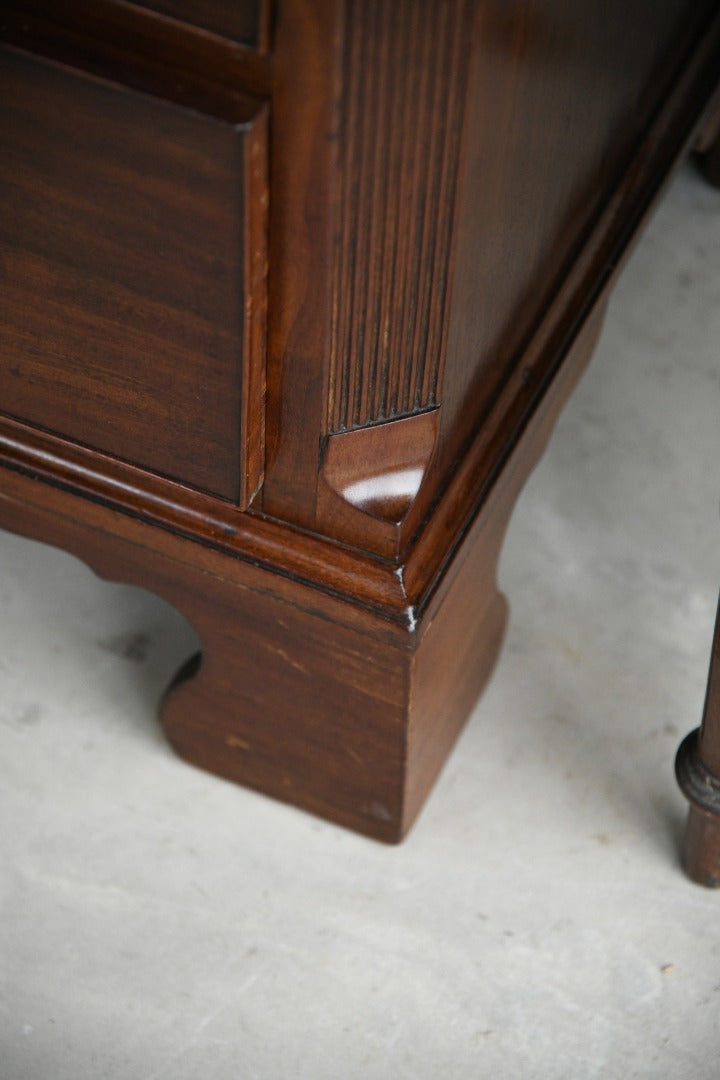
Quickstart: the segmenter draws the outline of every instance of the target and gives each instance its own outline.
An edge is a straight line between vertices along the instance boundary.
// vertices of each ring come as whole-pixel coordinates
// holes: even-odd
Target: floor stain
[[[142,663],[146,660],[152,641],[151,635],[142,632],[124,634],[111,638],[98,641],[99,647],[107,652],[133,662]]]
[[[34,703],[25,707],[18,718],[20,724],[24,726],[32,726],[38,724],[42,718],[42,710],[39,704]]]
[[[5,713],[0,714],[0,723],[11,728],[22,728],[31,727],[39,724],[42,719],[43,711],[40,705],[36,703],[32,703],[23,707],[19,712]]]

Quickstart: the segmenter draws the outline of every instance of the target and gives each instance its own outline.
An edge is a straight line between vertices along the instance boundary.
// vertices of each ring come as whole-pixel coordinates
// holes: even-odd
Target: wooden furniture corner
[[[718,163],[708,125],[720,74],[720,16],[713,0],[516,0],[513,4],[464,0],[147,0],[12,0],[0,4],[0,275],[0,526],[70,550],[107,578],[141,585],[165,597],[193,622],[203,651],[185,664],[162,702],[162,720],[174,748],[198,765],[384,841],[398,841],[411,825],[496,660],[507,616],[495,569],[515,499],[593,350],[614,278],[677,160],[699,139],[711,178]]]

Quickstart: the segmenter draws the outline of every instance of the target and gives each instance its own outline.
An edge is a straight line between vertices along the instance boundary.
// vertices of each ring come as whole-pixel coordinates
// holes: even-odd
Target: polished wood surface
[[[270,0],[143,0],[142,4],[136,1],[136,6],[150,9],[231,39],[239,43],[258,48],[266,48],[270,25]]]
[[[441,2],[384,4],[383,0],[351,0],[345,13],[343,94],[338,122],[339,150],[335,269],[329,367],[327,431],[337,432],[423,411],[439,404],[446,347],[452,245],[460,172],[458,165],[471,50],[468,46],[474,19],[471,0],[451,6]]]
[[[231,125],[110,84],[99,84],[58,65],[6,49],[0,52],[0,138],[3,148],[0,171],[5,207],[0,226],[4,273],[0,328],[0,399],[4,413],[126,461],[244,505],[260,483],[264,337],[252,331],[265,316],[263,278],[252,270],[255,259],[265,273],[265,253],[248,247],[264,244],[264,230],[251,227],[262,199],[267,197],[262,171],[253,175],[254,159],[265,160],[264,114]],[[244,411],[248,414],[245,426],[237,423]]]
[[[708,682],[701,727],[686,738],[679,749],[676,764],[678,782],[690,805],[684,848],[684,861],[687,872],[691,878],[701,884],[712,887],[720,887],[720,607],[719,603],[714,636]]]
[[[42,55],[67,65],[75,71],[86,73],[234,123],[240,115],[248,115],[270,94],[272,61],[268,55],[219,35],[200,31],[189,22],[165,18],[147,8],[121,0],[67,0],[59,5],[55,0],[2,0],[0,7],[0,39],[34,55]]]
[[[652,6],[651,33],[645,3],[532,1],[506,6],[454,3],[451,21],[443,0],[333,4],[314,0],[293,38],[321,23],[338,36],[334,65],[325,55],[314,67],[313,116],[297,114],[296,124],[314,150],[307,175],[294,175],[294,190],[303,202],[278,238],[280,251],[303,261],[305,280],[275,297],[287,332],[277,344],[287,395],[270,393],[267,470],[261,505],[274,516],[334,536],[333,520],[325,515],[315,482],[297,477],[318,467],[318,437],[440,405],[437,443],[430,468],[404,529],[404,549],[454,475],[458,459],[464,457],[506,384],[528,368],[527,353],[539,328],[562,339],[573,319],[582,319],[592,278],[596,288],[620,256],[628,238],[611,234],[642,214],[660,177],[667,173],[717,83],[715,4],[706,0],[692,6],[673,0]],[[698,47],[710,54],[694,68],[695,88],[685,87],[672,103],[685,70],[681,59]],[[297,393],[303,404],[302,423],[291,411]],[[278,12],[278,52],[286,16]],[[644,177],[636,163],[654,158]],[[592,252],[593,266],[584,266],[582,255]],[[616,220],[606,219],[611,198]]]
[[[720,73],[720,18],[714,0],[581,0],[519,0],[511,6],[467,0],[246,0],[242,3],[11,0],[0,5],[2,132],[0,247],[5,283],[0,301],[0,526],[65,547],[110,578],[143,585],[174,603],[199,629],[203,656],[186,664],[162,706],[163,722],[177,751],[199,765],[386,841],[400,839],[414,819],[498,655],[507,612],[496,585],[497,560],[513,505],[590,353],[614,278],[677,159],[706,127]]]

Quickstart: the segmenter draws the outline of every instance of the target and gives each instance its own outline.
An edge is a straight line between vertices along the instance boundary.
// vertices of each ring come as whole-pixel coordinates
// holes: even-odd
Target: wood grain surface
[[[65,547],[107,577],[153,589],[182,611],[199,630],[203,654],[183,667],[161,710],[169,737],[184,758],[384,841],[398,841],[412,824],[501,648],[507,607],[496,586],[496,564],[513,505],[592,349],[612,283],[674,166],[698,135],[711,176],[716,153],[708,133],[720,72],[720,13],[712,0],[518,0],[512,5],[455,0],[276,0],[276,4],[241,3],[10,0],[0,6],[0,272],[0,526]]]
[[[249,485],[245,473],[246,446],[263,440],[257,390],[251,386],[257,367],[264,368],[264,339],[251,334],[257,309],[264,320],[263,281],[248,277],[248,239],[258,246],[264,274],[262,211],[248,162],[265,154],[261,122],[233,126],[116,85],[89,79],[54,64],[6,49],[0,51],[0,137],[3,146],[0,175],[5,211],[0,222],[3,287],[0,303],[0,411],[114,456],[241,504],[258,485],[261,455],[256,452]],[[260,230],[247,220],[253,213],[261,215]],[[247,404],[246,427],[239,421]]]

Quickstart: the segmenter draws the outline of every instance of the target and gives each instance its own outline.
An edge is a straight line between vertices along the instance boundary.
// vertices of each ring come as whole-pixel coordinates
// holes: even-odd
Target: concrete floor
[[[676,859],[685,806],[672,777],[672,761],[680,736],[699,722],[720,569],[720,197],[686,167],[674,183],[619,284],[599,349],[512,521],[500,573],[513,610],[503,657],[414,832],[400,849],[379,846],[194,770],[172,756],[153,718],[154,704],[172,673],[194,644],[193,632],[175,612],[147,593],[102,582],[65,554],[0,533],[0,1080],[285,1080],[368,1078],[685,1078],[717,1080],[720,1048],[720,896],[686,882]]]

